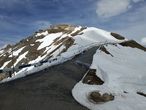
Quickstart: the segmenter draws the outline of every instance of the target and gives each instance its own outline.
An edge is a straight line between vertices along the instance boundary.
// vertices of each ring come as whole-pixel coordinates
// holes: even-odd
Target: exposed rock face
[[[91,93],[89,96],[89,100],[94,101],[92,102],[99,103],[106,102],[114,100],[114,96],[111,94],[105,93],[102,95],[101,96],[100,92],[96,91],[92,92]]]
[[[86,84],[92,85],[96,84],[94,85],[101,85],[105,82],[101,80],[96,74],[96,70],[95,69],[91,69],[89,70],[88,71],[82,82]]]
[[[3,79],[8,77],[8,74],[3,74],[5,73],[1,74],[0,75],[0,81]]]
[[[120,43],[120,45],[129,47],[141,49],[141,50],[146,51],[146,48],[135,41],[134,40],[130,40],[128,41],[127,41]]]
[[[70,33],[75,29],[75,26],[66,24],[60,24],[58,25],[53,25],[49,27],[51,28],[47,30],[49,34],[50,33],[55,33],[59,32]]]
[[[142,96],[146,97],[146,94],[142,92],[138,92],[136,93]]]
[[[113,55],[103,46],[99,48],[101,49],[100,50],[106,53],[107,54],[111,55],[113,58]]]
[[[126,38],[116,33],[111,32],[111,35],[117,39],[122,40],[124,40]]]

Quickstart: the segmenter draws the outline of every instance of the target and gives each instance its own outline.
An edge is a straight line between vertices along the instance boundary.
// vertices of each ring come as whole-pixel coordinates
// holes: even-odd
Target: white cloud
[[[113,31],[114,31],[121,34],[122,35],[130,39],[133,39],[139,41],[144,37],[146,37],[146,33],[145,29],[146,27],[146,23],[144,22],[139,22],[135,23],[131,25],[127,26],[129,25],[125,26],[125,28],[123,28],[112,30]]]
[[[130,0],[100,0],[97,4],[97,10],[96,11],[99,17],[109,18],[110,17],[118,15],[124,12],[129,8],[130,8]]]
[[[119,15],[125,12],[132,7],[132,3],[131,2],[137,3],[138,2],[145,1],[143,0],[101,0],[97,2],[97,7],[96,12],[98,16],[104,18],[108,18]]]
[[[114,27],[108,30],[113,31],[114,31],[124,36],[130,38],[128,39],[133,39],[138,41],[140,42],[142,38],[146,37],[146,30],[145,32],[146,26],[146,16],[145,12],[146,8],[144,3],[143,6],[142,6],[138,8],[133,12],[129,13],[124,16],[122,16],[119,18],[118,19],[120,22],[117,23],[117,27],[115,24],[116,24],[115,22],[113,23]]]
[[[145,1],[143,0],[131,0],[136,3],[141,1]]]
[[[141,39],[141,44],[146,45],[146,37],[144,38]]]

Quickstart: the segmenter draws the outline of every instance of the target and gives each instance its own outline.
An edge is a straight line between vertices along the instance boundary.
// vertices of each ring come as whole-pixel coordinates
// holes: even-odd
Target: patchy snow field
[[[81,26],[75,27],[73,31],[69,33],[60,32],[52,33],[48,33],[47,31],[41,32],[36,34],[35,37],[38,37],[43,35],[44,37],[35,41],[36,42],[40,42],[40,44],[37,49],[37,51],[41,50],[41,49],[45,48],[45,51],[39,56],[35,59],[31,61],[28,62],[31,63],[36,63],[44,59],[46,59],[49,54],[53,57],[51,58],[56,58],[58,59],[52,62],[48,62],[36,68],[35,66],[25,68],[14,74],[12,78],[8,78],[1,81],[2,82],[9,81],[18,78],[23,77],[29,74],[31,74],[44,69],[45,68],[64,62],[71,59],[72,58],[76,55],[82,52],[95,46],[100,46],[98,45],[104,44],[109,42],[113,43],[114,42],[121,42],[126,40],[127,39],[121,40],[119,40],[113,37],[110,32],[105,31],[97,28],[92,27],[88,27],[88,28],[82,30],[82,27]],[[72,45],[68,48],[66,52],[61,52],[65,49],[65,45],[60,46],[61,43],[68,43],[68,38],[74,39],[73,45]],[[29,51],[28,49],[26,52],[20,55],[14,64],[15,65],[17,65],[22,59],[27,58],[26,56]],[[21,52],[22,52],[25,46],[24,46],[13,53],[15,54],[13,55],[17,55]],[[5,67],[10,62],[6,62],[2,67],[1,69]],[[56,39],[60,42],[58,45],[54,44]],[[60,39],[61,41],[61,42],[59,41]],[[11,56],[10,54],[9,58]],[[44,54],[45,53],[47,54]],[[42,55],[43,54],[45,55]]]

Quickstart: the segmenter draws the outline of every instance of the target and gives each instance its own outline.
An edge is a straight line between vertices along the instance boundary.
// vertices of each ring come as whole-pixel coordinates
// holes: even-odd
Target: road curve
[[[74,63],[77,60],[83,61],[83,62],[91,64],[93,55],[98,47],[94,47],[83,54],[78,56],[75,58],[62,64],[48,68],[35,74],[13,81],[3,84],[0,85],[0,110],[86,110],[88,109],[84,107],[77,103],[74,99],[71,94],[71,91],[75,84],[80,80],[87,70],[85,67],[82,67]]]

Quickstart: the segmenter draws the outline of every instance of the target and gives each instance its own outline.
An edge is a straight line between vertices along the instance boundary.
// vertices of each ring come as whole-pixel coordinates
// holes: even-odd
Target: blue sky
[[[96,27],[110,31],[117,32],[129,38],[130,39],[134,39],[140,42],[145,43],[146,39],[146,5],[146,1],[144,0],[0,0],[0,46],[4,45],[8,43],[14,43],[22,39],[27,37],[37,30],[41,28],[45,28],[52,24],[68,23],[71,24],[87,26],[92,26]]]

